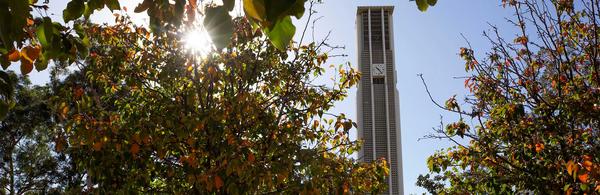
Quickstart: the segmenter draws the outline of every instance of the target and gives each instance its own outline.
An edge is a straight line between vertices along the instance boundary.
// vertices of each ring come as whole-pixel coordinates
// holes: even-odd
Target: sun
[[[206,30],[202,29],[194,29],[196,30],[189,31],[184,37],[183,41],[186,49],[188,49],[195,53],[199,54],[199,55],[204,57],[205,56],[213,49],[213,44]]]

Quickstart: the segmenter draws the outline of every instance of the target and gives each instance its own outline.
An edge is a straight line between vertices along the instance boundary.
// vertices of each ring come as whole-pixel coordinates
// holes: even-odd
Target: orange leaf
[[[574,170],[575,164],[571,159],[566,165],[567,171],[569,175],[572,175]]]
[[[21,55],[21,53],[17,50],[14,49],[10,51],[8,55],[8,60],[14,62],[18,61],[20,59]]]
[[[134,145],[133,143],[130,149],[130,152],[135,155],[139,152],[140,148],[139,145],[138,145],[134,143]]]
[[[248,157],[248,161],[250,162],[254,162],[255,158],[254,154],[251,152],[249,152]]]
[[[343,190],[344,194],[348,194],[349,192],[349,187],[348,183],[344,183],[343,186]]]
[[[589,171],[591,171],[593,163],[591,161],[587,160],[582,163],[583,167],[584,167]]]
[[[33,64],[31,60],[26,58],[21,58],[21,67],[20,65],[21,72],[22,74],[26,74],[30,73],[33,69]]]
[[[544,145],[540,143],[537,143],[535,146],[536,153],[537,151],[538,153],[544,149]]]
[[[28,46],[24,48],[23,48],[21,52],[21,55],[24,57],[28,58],[32,61],[34,61],[39,58],[40,52],[40,48],[39,46],[31,47],[33,46]]]
[[[96,142],[95,144],[94,142],[93,148],[95,151],[99,151],[101,148],[103,144],[101,143],[103,142]]]
[[[216,175],[215,178],[215,186],[218,190],[219,189],[224,185],[224,183],[220,176]]]
[[[31,26],[35,23],[34,22],[31,18],[27,18],[27,26]]]
[[[587,183],[588,181],[588,174],[586,173],[584,174],[582,174],[578,175],[578,179],[583,183]]]

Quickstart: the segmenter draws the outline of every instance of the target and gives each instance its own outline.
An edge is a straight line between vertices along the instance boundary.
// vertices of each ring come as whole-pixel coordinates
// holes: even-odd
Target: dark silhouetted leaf
[[[208,32],[212,40],[212,41],[219,50],[225,47],[230,43],[233,32],[233,24],[231,20],[232,19],[224,6],[218,6],[216,7],[210,7],[206,8],[206,11],[204,21],[204,25]]]
[[[63,18],[65,22],[70,22],[68,21],[74,20],[82,16],[84,12],[85,7],[84,2],[83,0],[71,0],[67,5],[67,6],[65,10],[63,10]]]

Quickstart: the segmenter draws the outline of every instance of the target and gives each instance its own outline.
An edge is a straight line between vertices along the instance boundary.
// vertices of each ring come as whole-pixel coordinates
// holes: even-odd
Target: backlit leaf
[[[8,56],[8,60],[14,62],[19,61],[20,57],[21,59],[21,54],[18,50],[14,49],[13,50],[9,52]]]
[[[265,29],[266,33],[270,40],[273,45],[280,50],[285,50],[293,37],[294,34],[296,29],[292,22],[290,17],[289,16],[282,19],[283,20],[277,22],[275,26],[271,29]]]
[[[429,5],[428,2],[428,0],[416,0],[416,4],[417,4],[419,10],[423,12],[426,11]]]
[[[25,58],[21,58],[20,63],[21,61],[20,71],[21,69],[21,74],[26,74],[30,73],[33,69],[33,62],[29,59]]]

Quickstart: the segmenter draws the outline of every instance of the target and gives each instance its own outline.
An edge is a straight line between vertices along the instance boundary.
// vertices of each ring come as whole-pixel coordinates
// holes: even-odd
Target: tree
[[[14,108],[0,124],[0,156],[2,156],[0,163],[0,191],[9,194],[42,193],[48,193],[61,183],[61,173],[63,160],[60,160],[58,155],[52,154],[57,151],[52,150],[52,130],[54,123],[51,116],[51,111],[46,102],[49,92],[49,88],[36,86],[32,87],[28,79],[24,76],[18,77],[15,73],[9,72],[9,77],[16,86],[16,91],[14,103]]]
[[[348,156],[359,148],[359,142],[350,140],[349,133],[355,123],[341,114],[326,113],[333,103],[346,97],[348,89],[357,83],[360,73],[346,66],[340,66],[339,74],[332,85],[318,85],[312,82],[325,71],[321,66],[327,59],[327,55],[319,52],[325,43],[304,45],[281,51],[268,41],[260,31],[253,30],[246,19],[235,19],[233,39],[226,50],[215,51],[204,57],[181,47],[181,31],[167,31],[160,37],[154,37],[142,27],[132,26],[125,17],[118,17],[116,26],[91,25],[85,28],[92,44],[90,57],[79,63],[80,72],[67,80],[77,81],[63,86],[54,100],[55,108],[59,113],[64,131],[60,134],[64,139],[56,144],[64,151],[82,154],[80,158],[74,157],[88,176],[88,191],[146,193],[161,192],[202,193],[214,192],[229,193],[268,193],[275,192],[292,193],[377,192],[385,189],[384,179],[389,170],[384,160],[372,163],[359,163]]]
[[[68,24],[71,21],[75,21],[83,17],[86,21],[95,11],[107,8],[111,11],[122,9],[118,0],[70,0],[62,14],[64,24],[53,20],[46,14],[49,7],[49,1],[39,2],[35,0],[0,0],[0,55],[0,64],[5,70],[14,62],[20,62],[20,69],[22,74],[28,74],[35,67],[37,71],[45,70],[50,62],[65,62],[74,63],[78,56],[88,56],[89,40],[80,34],[77,37],[73,31],[81,31],[81,26]],[[220,49],[228,45],[234,30],[232,17],[228,14],[235,6],[235,0],[223,0],[221,5],[209,4],[203,8],[197,0],[144,0],[133,10],[137,13],[146,12],[150,18],[150,29],[153,34],[159,35],[163,32],[195,24],[199,11],[203,17],[203,24],[208,30],[213,43]],[[291,17],[301,18],[304,14],[306,0],[244,0],[240,1],[243,5],[244,14],[255,28],[260,28],[275,47],[282,51],[286,50],[295,33],[296,28],[292,22]],[[0,76],[0,119],[9,108],[9,102],[4,101],[5,97],[10,98],[14,92],[11,88],[6,86]],[[424,11],[429,7],[436,4],[438,0],[416,0],[419,10]],[[35,18],[32,14],[34,10],[41,15]],[[314,2],[321,2],[321,0],[314,0]]]
[[[457,145],[438,152],[426,160],[432,174],[440,176],[424,180],[448,185],[443,188],[429,188],[443,194],[532,192],[536,194],[557,194],[564,193],[591,194],[600,192],[600,113],[599,40],[600,2],[595,0],[559,1],[510,0],[502,3],[515,11],[515,19],[510,21],[520,30],[512,43],[500,36],[497,28],[484,35],[490,40],[492,47],[483,58],[476,57],[473,48],[461,48],[460,55],[466,62],[466,70],[472,74],[465,79],[465,86],[472,92],[464,99],[465,106],[460,106],[455,96],[449,99],[442,108],[459,114],[460,119],[437,130],[437,134],[428,137],[448,139]]]

